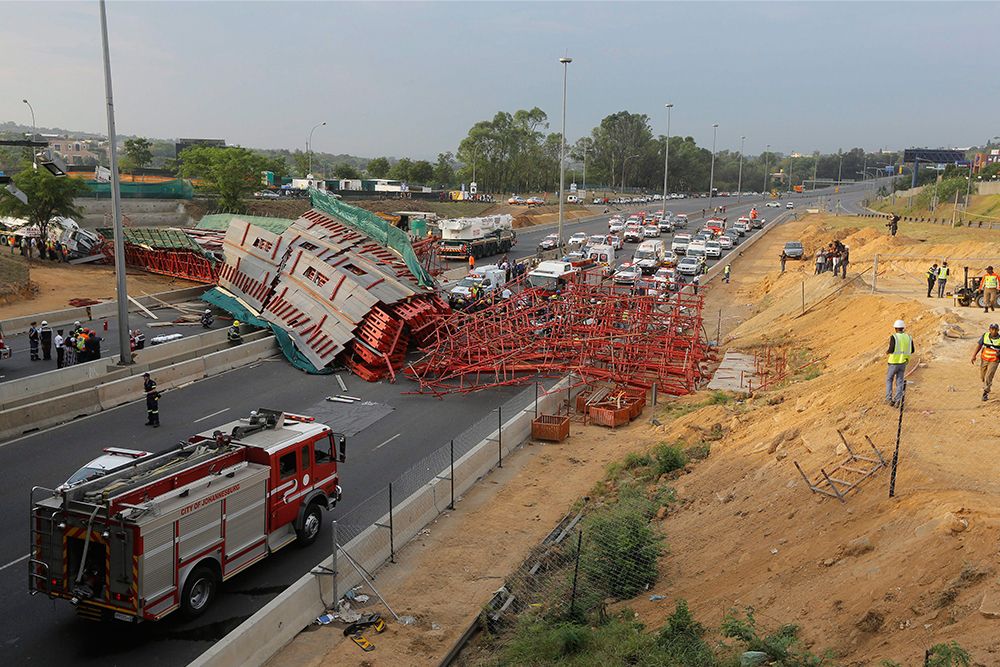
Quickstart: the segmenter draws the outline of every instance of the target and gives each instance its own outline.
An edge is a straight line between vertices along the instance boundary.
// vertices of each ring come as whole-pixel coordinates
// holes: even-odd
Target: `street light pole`
[[[741,200],[742,194],[742,176],[743,156],[745,140],[746,136],[741,136],[740,154],[738,178],[738,193],[737,206],[739,206]]]
[[[587,154],[589,149],[588,145],[584,142],[584,157],[583,174],[582,185],[584,193],[587,194],[586,181]]]
[[[312,140],[313,134],[317,128],[327,125],[327,122],[323,122],[318,124],[313,127],[310,132],[306,147],[307,147],[309,171],[307,178],[311,177],[312,173]]]
[[[763,190],[762,194],[766,197],[768,189],[768,184],[769,154],[769,144],[766,144],[764,155],[765,159],[764,168],[764,179]]]
[[[669,159],[670,126],[671,116],[671,111],[674,103],[666,103],[665,107],[667,111],[667,129],[665,147],[665,156],[664,179],[662,199],[663,211],[664,217],[666,214],[666,207],[668,187]]]
[[[116,284],[117,282],[117,310],[120,358],[120,365],[130,365],[132,361],[129,331],[128,304],[125,255],[120,198],[120,183],[118,167],[113,95],[106,14],[105,0],[100,0],[100,12],[102,37],[110,161]]]
[[[28,106],[31,114],[32,120],[32,136],[31,138],[33,142],[37,133],[35,118],[35,115],[31,103],[26,99],[21,100]],[[37,169],[37,160],[35,148],[31,148],[32,156],[33,167]]]
[[[837,183],[837,187],[838,193],[841,184],[842,176],[842,170],[843,156],[842,152],[839,156],[838,175]]]
[[[572,63],[572,58],[567,57],[563,57],[558,60],[564,67],[563,95],[562,114],[562,125],[560,141],[560,179],[559,202],[558,231],[557,229],[558,241],[558,247],[561,255],[563,244],[563,231],[564,219],[565,161],[566,127],[567,91],[568,69],[568,64]]]
[[[969,175],[967,187],[967,191],[964,204],[964,209],[967,213],[971,194],[971,187],[973,175],[973,163],[970,159],[969,171]]]
[[[717,129],[720,124],[716,123],[713,126],[713,144],[711,160],[710,181],[708,210],[712,212],[713,197],[714,191],[714,167],[716,148]]]

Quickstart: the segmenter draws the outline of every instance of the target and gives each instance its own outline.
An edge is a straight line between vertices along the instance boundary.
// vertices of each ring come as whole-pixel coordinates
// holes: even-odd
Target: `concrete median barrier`
[[[272,335],[266,338],[245,342],[241,345],[228,348],[203,356],[206,376],[211,376],[255,361],[273,356],[281,352],[276,339]]]
[[[69,421],[78,417],[92,414],[101,410],[96,387],[63,394],[56,397],[7,410],[0,411],[0,441],[19,436],[26,432]]]
[[[303,576],[191,663],[188,667],[238,667],[262,665],[306,627],[333,602],[333,583],[331,577],[311,574]],[[393,508],[394,539],[397,551],[437,517],[450,504],[450,483],[447,479],[450,472],[447,468]],[[338,591],[342,592],[363,582],[344,555],[345,551],[366,570],[373,572],[390,559],[389,533],[386,528],[373,524],[343,546],[336,563]],[[455,462],[455,494],[459,497],[498,464],[497,431],[493,432]],[[533,403],[505,421],[502,427],[504,456],[522,445],[529,438],[534,409]],[[539,413],[555,412],[564,399],[569,381],[564,379],[539,400]],[[323,560],[316,568],[333,568],[333,556]],[[374,523],[387,525],[389,518],[387,513]]]

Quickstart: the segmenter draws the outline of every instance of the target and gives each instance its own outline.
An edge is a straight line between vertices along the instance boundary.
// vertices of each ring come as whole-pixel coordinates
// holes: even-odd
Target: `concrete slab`
[[[751,382],[753,386],[759,386],[761,380],[755,375],[754,359],[753,355],[735,351],[727,351],[708,385],[708,389],[715,390],[742,392],[747,392]]]

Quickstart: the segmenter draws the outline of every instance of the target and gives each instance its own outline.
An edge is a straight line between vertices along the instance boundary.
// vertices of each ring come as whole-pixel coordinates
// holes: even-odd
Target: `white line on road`
[[[376,450],[391,442],[397,438],[400,437],[401,433],[397,433],[397,434],[389,438],[374,448]]]
[[[0,567],[0,571],[26,560],[30,557],[30,553],[15,560],[1,566]]]
[[[193,419],[193,423],[197,423],[208,419],[215,416],[223,413],[231,409],[229,408],[224,408],[224,409],[217,411],[198,419],[194,420]]]

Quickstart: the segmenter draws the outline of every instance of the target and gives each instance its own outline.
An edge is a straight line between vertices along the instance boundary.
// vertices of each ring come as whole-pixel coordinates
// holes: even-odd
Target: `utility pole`
[[[559,58],[559,62],[564,65],[563,105],[562,106],[562,128],[560,140],[560,179],[559,202],[558,231],[558,245],[560,256],[562,252],[563,242],[565,173],[566,118],[567,92],[568,64],[572,62],[572,58],[567,57]]]
[[[765,162],[764,165],[764,179],[763,190],[762,194],[767,197],[769,176],[768,172],[769,168],[769,144],[766,144],[764,155]]]
[[[121,365],[130,365],[132,362],[129,329],[125,255],[120,198],[120,183],[118,167],[113,95],[106,14],[105,0],[100,0],[100,10],[105,80],[111,178],[113,226],[114,233],[115,270],[117,286],[117,315]]]
[[[741,200],[742,194],[742,175],[743,157],[745,140],[746,136],[741,136],[740,153],[739,165],[738,186],[738,193],[737,206],[739,206]]]
[[[817,183],[816,182],[818,170],[818,163],[820,155],[820,151],[815,151],[813,155],[814,157],[814,162],[813,185],[812,190],[815,191]]]
[[[26,99],[21,100],[28,106],[31,114],[32,120],[32,136],[31,138],[33,142],[37,133],[37,129],[36,125],[35,116],[31,103]],[[37,168],[37,159],[36,152],[34,148],[32,148],[32,160],[33,168]]]
[[[668,190],[669,156],[670,127],[671,111],[674,103],[666,103],[665,107],[667,111],[667,129],[665,147],[664,181],[662,199],[663,211],[664,217],[666,214],[666,206]]]

